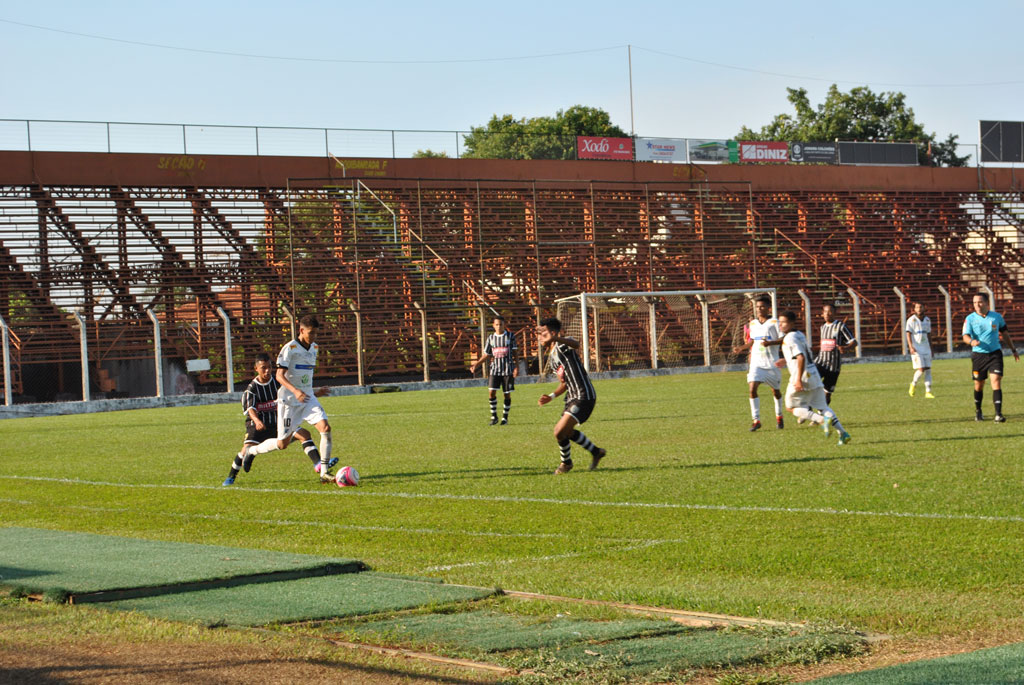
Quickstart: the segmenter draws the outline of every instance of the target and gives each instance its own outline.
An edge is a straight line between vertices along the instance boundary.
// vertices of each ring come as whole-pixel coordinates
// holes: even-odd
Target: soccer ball
[[[350,466],[345,466],[338,470],[335,480],[338,487],[359,486],[359,475],[356,469]]]

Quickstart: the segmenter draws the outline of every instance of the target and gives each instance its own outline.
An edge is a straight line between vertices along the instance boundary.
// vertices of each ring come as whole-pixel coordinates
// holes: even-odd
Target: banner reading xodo
[[[628,138],[612,137],[577,136],[577,159],[596,159],[633,161],[632,139]]]

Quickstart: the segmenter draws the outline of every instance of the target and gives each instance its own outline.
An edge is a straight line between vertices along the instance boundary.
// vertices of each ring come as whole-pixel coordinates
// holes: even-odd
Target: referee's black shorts
[[[972,352],[972,376],[975,381],[984,381],[989,374],[1003,376],[1003,354],[1001,349],[993,352],[986,353]]]

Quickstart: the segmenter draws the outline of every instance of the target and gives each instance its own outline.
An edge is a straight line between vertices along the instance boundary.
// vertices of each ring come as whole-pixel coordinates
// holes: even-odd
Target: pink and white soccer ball
[[[356,469],[350,466],[345,466],[338,470],[335,480],[337,485],[340,487],[359,486],[359,475]]]

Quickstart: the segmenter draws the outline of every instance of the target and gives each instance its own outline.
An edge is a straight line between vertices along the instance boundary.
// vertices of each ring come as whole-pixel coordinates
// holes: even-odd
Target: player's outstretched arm
[[[542,395],[538,400],[538,404],[542,406],[550,402],[555,398],[564,393],[566,389],[566,385],[564,381],[562,381],[554,392]]]

